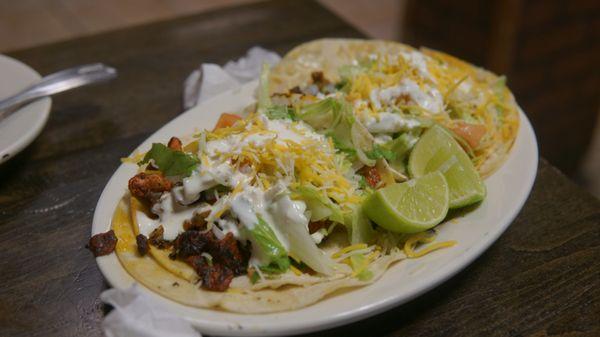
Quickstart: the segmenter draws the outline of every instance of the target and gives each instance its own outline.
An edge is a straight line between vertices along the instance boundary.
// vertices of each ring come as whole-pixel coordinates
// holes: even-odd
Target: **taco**
[[[435,242],[435,226],[444,220],[449,208],[456,208],[480,202],[485,196],[485,187],[474,167],[484,175],[499,163],[485,151],[495,151],[505,156],[513,141],[494,143],[504,130],[512,135],[512,124],[511,94],[496,76],[431,50],[422,52],[398,43],[357,40],[318,40],[293,49],[272,71],[265,65],[257,89],[257,103],[238,115],[223,113],[214,128],[189,136],[185,142],[174,136],[167,144],[156,143],[147,151],[124,160],[139,167],[138,173],[129,180],[128,190],[114,212],[111,234],[101,234],[89,244],[100,242],[98,251],[105,253],[104,242],[112,244],[121,263],[133,278],[155,292],[185,305],[244,313],[264,313],[291,310],[307,306],[333,294],[338,294],[375,282],[394,263],[406,258],[416,258],[435,250],[452,246],[454,242]],[[474,112],[472,96],[488,100],[493,93],[495,100]],[[475,138],[469,124],[486,128],[482,135]],[[457,193],[471,193],[454,204]],[[393,216],[381,215],[376,207]],[[391,194],[399,197],[388,203]],[[456,131],[457,124],[467,132]]]
[[[385,141],[399,132],[405,132],[418,125],[406,121],[421,118],[438,123],[449,129],[469,154],[482,177],[487,177],[500,167],[508,155],[516,137],[519,126],[519,109],[512,94],[506,85],[505,78],[441,52],[425,48],[417,49],[397,42],[354,39],[321,39],[302,44],[289,52],[271,73],[272,93],[284,93],[293,88],[302,88],[317,94],[329,88],[322,85],[323,80],[336,86],[335,91],[345,91],[344,98],[354,105],[356,115],[374,135]]]

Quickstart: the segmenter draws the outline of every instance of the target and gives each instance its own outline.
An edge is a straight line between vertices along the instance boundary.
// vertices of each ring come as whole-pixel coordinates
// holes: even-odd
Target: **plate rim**
[[[501,217],[501,222],[486,238],[471,246],[470,252],[455,264],[447,264],[429,276],[427,281],[408,292],[407,296],[396,295],[338,314],[329,315],[319,320],[308,323],[304,322],[294,322],[283,325],[276,322],[264,327],[250,327],[235,329],[236,323],[224,321],[217,321],[203,320],[196,317],[184,317],[203,333],[225,336],[255,336],[278,335],[293,335],[318,331],[329,329],[367,318],[405,303],[440,285],[464,269],[485,252],[506,230],[512,223],[523,207],[529,196],[536,178],[539,159],[539,151],[536,137],[530,122],[519,106],[521,126],[507,162],[514,153],[514,149],[519,137],[524,137],[526,144],[533,152],[527,164],[534,169],[524,172],[526,184],[516,203],[519,207],[515,207]],[[232,95],[234,91],[239,89],[233,89],[219,94],[184,112],[164,125],[142,142],[132,153],[136,152],[152,139],[156,138],[170,125],[179,119],[191,114],[214,101]],[[116,256],[112,255],[96,258],[97,263],[105,279],[115,288],[123,289],[127,287],[120,284],[115,275],[111,275],[108,271],[109,266],[116,263],[123,269]],[[95,209],[92,227],[92,234],[100,231],[94,231],[99,227],[100,215],[98,210],[103,203],[110,202],[107,195],[109,187],[123,165],[122,163],[115,171],[104,188]],[[162,297],[136,282],[150,296],[161,300],[168,307],[179,306],[191,308]],[[256,80],[241,86],[245,88],[256,86]],[[267,316],[263,314],[253,315],[237,314],[241,316]],[[209,309],[197,309],[201,310],[216,311]],[[114,200],[115,205],[119,200]]]
[[[35,102],[40,102],[40,106],[39,108],[42,112],[41,118],[35,120],[38,121],[20,137],[15,140],[7,147],[3,149],[0,149],[0,164],[5,162],[14,157],[34,141],[39,135],[48,121],[50,114],[52,104],[52,100],[50,97],[46,97]],[[38,72],[28,65],[16,59],[0,53],[0,63],[4,62],[15,65],[31,75],[35,80],[39,80],[43,77]]]

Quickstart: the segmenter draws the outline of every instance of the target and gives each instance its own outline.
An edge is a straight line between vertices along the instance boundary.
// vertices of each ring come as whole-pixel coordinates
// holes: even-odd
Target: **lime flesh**
[[[424,231],[433,227],[441,222],[445,217],[448,211],[449,199],[449,188],[443,175],[439,171],[402,183],[396,183],[375,191],[365,202],[364,209],[367,216],[381,227],[396,233],[415,233]]]
[[[446,130],[439,126],[435,125],[426,131],[419,140],[410,155],[409,160],[409,171],[413,177],[419,177],[435,171],[440,171],[445,177],[449,187],[450,193],[449,208],[457,208],[469,205],[477,202],[483,200],[486,194],[486,188],[469,157],[457,142]]]

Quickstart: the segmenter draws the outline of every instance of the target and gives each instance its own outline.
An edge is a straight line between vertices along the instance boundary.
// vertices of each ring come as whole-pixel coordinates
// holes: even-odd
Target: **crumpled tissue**
[[[162,337],[166,336],[175,337],[201,337],[201,334],[192,327],[191,323],[180,317],[170,312],[161,304],[140,290],[138,285],[136,284],[125,290],[113,289],[109,289],[105,291],[100,295],[100,299],[104,302],[112,305],[114,309],[107,315],[102,323],[102,329],[106,337]]]
[[[277,53],[255,46],[250,49],[245,56],[235,61],[229,61],[222,67],[218,65],[210,63],[204,63],[196,70],[191,73],[184,82],[184,108],[188,109],[208,98],[212,97],[225,91],[239,87],[243,84],[258,78],[263,64],[273,65],[279,62],[281,58]]]

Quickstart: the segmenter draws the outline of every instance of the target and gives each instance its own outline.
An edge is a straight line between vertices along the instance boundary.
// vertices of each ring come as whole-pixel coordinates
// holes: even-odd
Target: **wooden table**
[[[201,62],[223,63],[242,54],[250,47],[257,44],[283,53],[298,43],[324,36],[361,36],[356,30],[315,3],[288,0],[261,3],[118,31],[16,52],[11,54],[44,74],[74,65],[102,61],[118,68],[121,76],[110,84],[87,88],[55,98],[49,123],[37,140],[22,153],[0,167],[0,336],[101,336],[100,323],[107,310],[97,297],[107,286],[90,252],[83,248],[89,237],[94,208],[104,185],[124,157],[151,133],[181,112],[182,80]],[[367,320],[326,332],[330,336],[373,336],[384,335],[407,336],[497,336],[600,335],[600,202],[575,186],[542,158],[532,194],[521,213],[505,234],[471,266],[441,286],[411,302]]]

